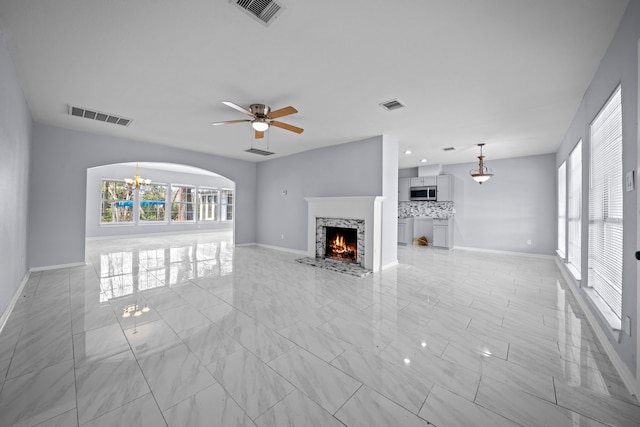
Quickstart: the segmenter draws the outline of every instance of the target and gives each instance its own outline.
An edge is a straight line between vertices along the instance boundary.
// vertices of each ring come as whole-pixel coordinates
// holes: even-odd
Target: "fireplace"
[[[358,270],[372,272],[379,271],[380,267],[381,233],[381,213],[382,197],[376,196],[363,196],[359,197],[312,197],[306,198],[308,205],[308,256],[303,260],[309,260],[308,264],[319,266],[337,271],[347,270],[352,271]],[[332,228],[351,229],[350,233],[355,233],[355,257],[347,262],[338,262],[327,255],[327,231]],[[351,238],[344,236],[347,240]],[[331,267],[322,266],[326,264]]]
[[[321,217],[316,217],[315,252],[315,257],[320,259],[327,258],[333,260],[341,261],[362,266],[365,258],[365,221],[360,219],[331,218]]]
[[[357,229],[353,228],[333,227],[326,227],[325,236],[326,234],[325,249],[325,257],[346,262],[357,262]]]

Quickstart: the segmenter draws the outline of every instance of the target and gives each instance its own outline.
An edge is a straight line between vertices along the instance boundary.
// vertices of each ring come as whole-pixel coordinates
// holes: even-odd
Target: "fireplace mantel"
[[[381,246],[381,233],[382,229],[381,216],[382,196],[363,196],[359,197],[309,197],[304,199],[308,202],[308,257],[316,257],[316,218],[332,218],[357,219],[365,221],[365,245],[364,268],[374,271],[380,270]]]

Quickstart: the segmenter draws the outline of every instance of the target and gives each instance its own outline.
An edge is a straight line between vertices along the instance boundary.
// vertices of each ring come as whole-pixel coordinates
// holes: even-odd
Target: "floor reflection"
[[[165,286],[170,286],[194,279],[225,276],[233,272],[233,251],[232,236],[230,232],[218,232],[215,241],[195,234],[189,239],[180,239],[168,237],[164,240],[158,237],[144,239],[124,237],[120,239],[114,239],[107,244],[100,240],[89,240],[87,244],[87,255],[96,269],[100,280],[101,294],[101,301],[107,301],[132,295]]]
[[[82,425],[166,425],[223,425],[320,425],[324,426],[429,425],[572,426],[585,425],[638,426],[639,403],[629,394],[552,259],[458,250],[450,251],[411,246],[398,248],[399,265],[361,278],[340,274],[296,263],[297,254],[254,246],[233,247],[231,233],[205,233],[136,238],[118,238],[87,241],[87,266],[32,273],[0,337],[0,425]]]

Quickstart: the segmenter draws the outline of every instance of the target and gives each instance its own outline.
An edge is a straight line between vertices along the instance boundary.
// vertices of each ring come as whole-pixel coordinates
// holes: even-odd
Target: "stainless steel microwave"
[[[426,186],[424,187],[410,187],[410,200],[415,201],[437,201],[437,186]]]

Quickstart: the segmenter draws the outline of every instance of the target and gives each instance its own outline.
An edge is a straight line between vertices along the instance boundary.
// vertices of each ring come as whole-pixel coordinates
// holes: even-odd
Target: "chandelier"
[[[133,179],[127,178],[125,180],[126,183],[129,188],[137,190],[142,185],[149,185],[151,182],[151,180],[141,178],[138,173],[138,163],[136,163],[136,170],[135,175]]]
[[[482,153],[482,147],[486,144],[481,143],[477,144],[480,148],[480,156],[478,156],[479,162],[478,166],[471,170],[470,174],[473,179],[480,184],[490,179],[494,175],[492,169],[488,168],[484,163],[484,157]]]

